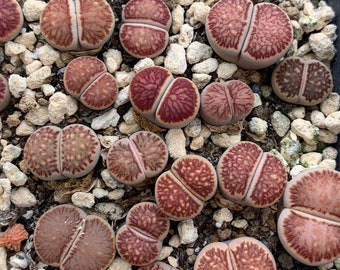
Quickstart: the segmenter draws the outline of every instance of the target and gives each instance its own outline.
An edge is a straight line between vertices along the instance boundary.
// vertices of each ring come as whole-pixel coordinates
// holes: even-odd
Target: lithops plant
[[[166,166],[168,159],[168,150],[166,145],[160,136],[148,131],[139,131],[134,133],[128,138],[123,138],[114,143],[110,148],[108,152],[106,162],[109,173],[113,178],[122,183],[133,186],[138,185],[148,178],[151,178],[160,174]]]
[[[281,160],[273,154],[263,151],[257,144],[246,141],[242,141],[227,149],[221,156],[216,169],[220,188],[225,197],[234,202],[258,208],[267,207],[277,202],[283,194],[287,181],[287,172]]]
[[[96,165],[100,156],[100,143],[94,131],[86,126],[81,124],[72,124],[62,129],[55,126],[44,126],[35,131],[28,139],[24,148],[24,157],[31,172],[38,178],[44,180],[55,180],[67,178],[76,178],[81,177],[89,173]]]
[[[170,10],[162,0],[131,0],[123,7],[122,16],[122,20],[123,24],[121,25],[119,35],[120,41],[124,49],[131,55],[136,58],[155,57],[162,53],[165,49],[169,40],[169,36],[168,32],[172,21]]]
[[[219,0],[210,10],[208,14],[205,27],[208,40],[214,51],[224,60],[235,63],[240,67],[246,69],[258,69],[267,67],[273,64],[283,57],[288,50],[293,40],[293,30],[288,15],[281,9],[277,5],[269,3],[260,3],[255,5],[249,0]]]
[[[64,85],[67,92],[79,100],[87,107],[94,110],[100,110],[105,109],[112,105],[116,99],[118,92],[118,85],[114,77],[109,73],[108,73],[105,65],[102,61],[95,57],[89,56],[82,56],[72,60],[66,67],[63,78],[64,80]]]
[[[224,125],[234,123],[245,118],[252,110],[254,102],[254,95],[250,87],[246,84],[238,80],[231,80],[224,83],[214,82],[205,87],[201,93],[201,98],[200,115],[204,121],[212,125]]]
[[[218,270],[225,269],[223,270],[251,269],[272,270],[276,270],[276,265],[274,257],[268,248],[261,242],[251,237],[240,237],[227,242],[217,242],[211,243],[206,246],[200,251],[195,262],[194,270]]]
[[[168,234],[170,226],[170,222],[167,216],[163,214],[156,204],[151,202],[143,202],[135,205],[130,209],[126,218],[126,223],[117,231],[116,242],[117,251],[122,258],[129,263],[136,266],[143,266],[151,264],[157,259],[160,254],[163,240]]]
[[[305,169],[288,182],[283,198],[283,209],[279,215],[277,227],[278,234],[281,242],[289,254],[297,260],[306,265],[317,266],[326,264],[340,257],[340,172],[326,168],[320,167]]]
[[[10,101],[10,93],[8,83],[5,77],[1,74],[0,75],[0,111],[1,111],[7,107],[9,105]]]
[[[53,208],[44,213],[38,220],[34,234],[34,242],[35,250],[42,261],[50,265],[58,267],[62,270],[72,270],[76,269],[89,270],[105,270],[114,258],[116,253],[115,244],[115,236],[112,228],[108,222],[99,216],[91,215],[87,215],[83,210],[72,205],[65,204]]]
[[[333,80],[331,72],[327,66],[318,60],[312,59],[307,59],[307,60],[297,57],[287,57],[277,65],[273,71],[271,81],[273,90],[276,95],[283,100],[290,103],[308,106],[316,105],[325,100],[333,89]]]
[[[138,72],[132,79],[130,85],[130,100],[134,108],[134,110],[142,116],[161,127],[168,128],[180,128],[185,126],[195,118],[199,110],[200,100],[199,92],[193,82],[186,78],[182,77],[178,77],[174,79],[170,71],[159,66],[145,68]]]
[[[195,217],[200,213],[204,205],[204,202],[210,199],[215,193],[218,186],[216,172],[211,163],[206,159],[197,155],[186,155],[176,160],[172,165],[171,170],[162,173],[157,179],[155,187],[155,199],[157,204],[162,211],[173,220],[183,220]]]
[[[51,44],[54,47],[62,51],[97,51],[102,47],[104,43],[108,41],[113,32],[115,23],[115,18],[110,6],[105,0],[50,0],[40,15],[40,23],[41,31],[47,42]]]
[[[0,0],[0,43],[1,43],[14,39],[19,33],[23,25],[24,20],[22,10],[19,4],[16,0]]]

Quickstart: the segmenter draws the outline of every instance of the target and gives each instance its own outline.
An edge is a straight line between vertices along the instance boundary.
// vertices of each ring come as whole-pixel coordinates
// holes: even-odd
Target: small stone
[[[8,115],[7,119],[6,120],[7,125],[11,128],[14,127],[18,126],[19,125],[21,121],[20,118],[22,114],[20,113],[22,112],[16,111],[12,114]]]
[[[32,61],[30,64],[29,64],[25,66],[25,70],[27,75],[30,75],[34,72],[38,70],[38,69],[42,67],[42,65],[41,61],[37,60]]]
[[[164,260],[169,257],[172,252],[173,252],[173,248],[168,246],[163,246],[161,250],[160,254],[157,259],[158,260],[162,261],[163,260]]]
[[[207,74],[203,74],[193,73],[192,77],[192,81],[200,91],[202,89],[211,81],[212,76]]]
[[[15,165],[9,162],[5,162],[2,167],[3,171],[5,174],[8,180],[10,180],[11,183],[16,186],[21,186],[25,184],[28,178],[27,175],[20,171],[20,169]]]
[[[50,66],[54,64],[58,58],[60,58],[59,52],[55,51],[53,47],[48,44],[45,44],[45,45],[38,48],[37,51],[38,57],[43,65],[46,66]]]
[[[337,165],[335,160],[331,159],[326,159],[322,160],[319,164],[319,166],[321,166],[326,167],[332,170],[335,170],[336,169],[336,165]]]
[[[188,47],[186,51],[186,57],[189,64],[195,64],[204,60],[205,60],[212,57],[213,51],[211,47],[203,43],[197,42],[199,41],[193,41]]]
[[[147,67],[151,67],[155,66],[155,65],[154,61],[150,58],[146,57],[148,58],[144,58],[140,60],[134,65],[133,69],[136,73]]]
[[[330,61],[334,58],[335,54],[335,49],[332,41],[326,34],[322,33],[314,33],[310,35],[309,39],[309,43],[313,52],[318,60],[323,61]]]
[[[107,190],[100,188],[95,188],[92,190],[92,194],[96,197],[95,198],[99,199],[103,198],[107,196],[109,192]]]
[[[186,143],[186,139],[184,133],[182,129],[169,129],[165,137],[167,146],[169,151],[170,157],[174,159],[174,160],[178,159],[178,158],[186,155],[186,147],[185,149]]]
[[[118,257],[116,257],[111,264],[107,270],[132,270],[132,266],[128,263],[123,260],[122,258]]]
[[[247,229],[248,225],[248,223],[246,219],[237,219],[239,220],[235,220],[231,222],[231,225],[236,228],[243,229],[245,229],[243,230]]]
[[[189,18],[190,22],[191,25],[197,29],[201,24],[205,24],[206,22],[206,18],[210,10],[210,7],[203,2],[194,2],[187,11],[186,13],[186,17]]]
[[[21,251],[15,254],[16,255],[11,256],[9,261],[11,266],[14,267],[16,267],[22,269],[26,269],[28,266],[28,262],[27,257],[26,257],[24,252]]]
[[[177,0],[178,4],[182,6],[187,6],[191,5],[194,1],[195,0]]]
[[[15,132],[16,135],[19,136],[29,136],[34,133],[35,129],[36,130],[34,126],[32,124],[25,120],[23,120],[16,129]]]
[[[174,256],[169,256],[168,259],[169,264],[176,269],[178,268],[178,258],[172,257]]]
[[[318,132],[318,141],[323,142],[328,144],[332,144],[336,143],[338,138],[337,135],[326,129],[320,129]]]
[[[114,103],[114,108],[118,108],[118,107],[127,103],[128,101],[129,103],[129,86],[126,87],[119,91],[116,99]]]
[[[11,162],[20,156],[22,149],[18,146],[12,145],[14,144],[10,144],[5,146],[4,147],[1,153],[0,166],[1,166],[6,162]]]
[[[233,220],[233,216],[231,212],[228,208],[222,208],[214,212],[213,217],[213,219],[216,221],[215,226],[220,229],[224,222],[231,222]]]
[[[124,122],[122,122],[121,124],[120,122],[118,129],[119,127],[119,131],[123,134],[127,134],[126,135],[134,133],[140,130],[141,130],[141,128],[137,123],[133,124],[128,124]]]
[[[40,15],[43,9],[46,7],[47,3],[43,2],[44,1],[32,0],[28,0],[24,2],[22,10],[25,18],[28,22],[38,21],[40,19]]]
[[[91,128],[95,130],[98,130],[107,128],[110,126],[116,127],[120,118],[120,116],[117,112],[117,109],[114,108],[110,110],[97,117],[93,118],[91,125]]]
[[[41,89],[45,96],[52,96],[55,92],[56,88],[55,90],[55,87],[50,84],[43,84],[41,87]]]
[[[1,191],[0,198],[0,211],[4,212],[9,211],[11,203],[10,199],[11,193],[11,183],[9,179],[5,178],[0,178],[0,187]]]
[[[179,235],[175,234],[176,235],[173,235],[170,239],[168,243],[169,245],[175,248],[178,248],[180,245],[181,244]]]
[[[18,187],[20,188],[13,189],[11,193],[11,202],[16,206],[20,208],[26,208],[32,207],[37,205],[37,200],[33,194],[32,194],[28,188],[24,187]]]
[[[325,121],[325,125],[328,130],[337,135],[340,133],[340,111],[336,111],[336,112],[331,113],[326,117]]]
[[[326,116],[334,112],[339,111],[340,107],[340,95],[337,93],[333,92],[331,93],[330,93],[329,97],[320,104],[320,111]]]
[[[107,169],[103,169],[105,170],[101,171],[101,175],[102,179],[106,185],[107,186],[110,188],[114,189],[121,185],[119,182],[118,182],[113,178],[111,176],[108,170]]]
[[[65,115],[69,112],[70,106],[69,101],[70,101],[64,93],[60,92],[57,92],[51,96],[49,100],[48,111],[48,113],[51,123],[57,124],[64,120]]]
[[[253,108],[255,108],[262,105],[262,101],[260,95],[256,93],[254,93],[254,101]]]
[[[111,221],[115,221],[119,220],[123,218],[125,213],[123,208],[118,204],[110,202],[103,202],[101,203],[97,203],[94,208],[97,211],[103,214]]]
[[[188,219],[180,222],[177,227],[180,240],[181,244],[188,244],[192,243],[196,241],[198,237],[197,229],[194,225],[194,223],[192,219]]]
[[[212,142],[217,146],[225,148],[228,148],[237,143],[241,141],[241,134],[231,135],[230,135],[226,133],[216,133],[212,135],[211,136]]]
[[[198,136],[194,138],[193,138],[190,144],[190,149],[195,151],[196,150],[201,149],[204,145],[205,140],[202,136]]]
[[[29,75],[27,78],[27,87],[31,89],[36,89],[41,87],[45,80],[51,76],[51,68],[48,66],[43,66]]]
[[[179,32],[181,28],[184,23],[184,8],[179,5],[175,5],[177,6],[172,10],[172,23],[171,30],[172,28],[172,33],[175,34],[179,33]]]
[[[220,63],[217,69],[217,74],[218,78],[224,79],[225,80],[230,79],[237,70],[238,69],[237,65],[232,63],[231,63],[224,62]]]
[[[183,24],[178,35],[178,44],[182,46],[183,48],[187,48],[192,41],[194,36],[194,31],[193,27],[188,24]]]
[[[200,73],[207,74],[214,72],[218,67],[218,61],[214,58],[209,58],[199,63],[195,64],[192,68],[192,72],[196,73]]]
[[[317,110],[313,110],[311,113],[311,123],[315,126],[319,128],[325,128],[325,115],[321,112]]]
[[[15,74],[11,74],[9,77],[8,81],[8,85],[11,95],[12,95],[16,98],[20,98],[25,92],[27,87],[27,83],[26,78],[19,76],[21,75]]]
[[[297,56],[302,57],[306,55],[311,52],[312,49],[309,43],[306,43],[302,45],[297,49],[297,51],[295,55]]]
[[[193,138],[194,137],[198,136],[201,130],[201,120],[198,118],[196,118],[188,124],[184,129],[185,134],[188,136]]]
[[[300,158],[300,162],[304,167],[309,168],[318,166],[322,159],[322,154],[317,152],[311,152],[303,154],[302,154]]]
[[[266,134],[268,127],[268,125],[266,121],[262,120],[262,119],[257,117],[253,117],[249,122],[249,127],[250,131],[260,136]]]
[[[103,57],[104,63],[105,63],[108,70],[108,72],[113,73],[117,71],[120,67],[122,63],[123,59],[122,58],[122,54],[119,50],[113,49],[109,49],[109,50],[103,53]]]
[[[116,71],[115,74],[115,78],[117,82],[119,88],[125,87],[130,84],[131,81],[135,74],[135,72],[133,71],[128,72],[126,71]]]
[[[92,193],[84,192],[76,192],[71,196],[71,200],[74,205],[79,207],[92,208],[95,203],[95,197]]]
[[[100,141],[102,146],[106,148],[110,148],[115,142],[119,140],[119,136],[113,136],[107,135],[109,136],[103,136],[99,134],[98,137]]]
[[[317,18],[317,22],[315,26],[315,30],[318,31],[322,29],[328,24],[332,21],[335,16],[335,12],[334,11],[330,6],[324,5],[325,6],[320,5],[315,11],[315,14]]]
[[[299,106],[301,107],[296,107],[294,108],[289,112],[288,113],[289,118],[292,120],[298,119],[302,119],[304,118],[306,113],[305,112],[305,107],[303,107]]]
[[[5,55],[10,56],[16,56],[22,53],[26,50],[26,47],[24,45],[16,43],[12,41],[7,41],[5,44],[4,49],[5,47]]]
[[[133,115],[133,111],[134,111],[132,107],[123,115],[123,118],[125,122],[125,123],[130,124],[128,125],[134,124],[136,123],[135,119]]]
[[[291,177],[293,177],[297,175],[301,172],[306,169],[304,166],[300,165],[297,165],[293,166],[289,173]]]
[[[330,146],[328,147],[327,147],[322,151],[323,159],[331,159],[335,160],[336,159],[338,154],[338,150],[335,148]]]
[[[274,129],[278,136],[283,137],[288,131],[290,127],[290,121],[288,117],[287,117],[279,111],[275,111],[271,116],[271,123]]]
[[[321,33],[324,33],[333,43],[336,40],[337,36],[336,32],[337,28],[338,27],[334,24],[330,24],[326,25],[322,30]]]
[[[111,191],[110,191],[108,195],[107,196],[108,199],[111,200],[115,201],[118,200],[122,199],[125,193],[125,190],[123,189],[115,189]]]
[[[282,139],[280,143],[280,152],[281,154],[284,158],[290,165],[294,165],[298,163],[299,156],[302,150],[302,146],[296,134],[291,131],[289,131]]]
[[[17,37],[15,38],[15,42],[23,45],[28,49],[34,49],[33,47],[35,44],[37,40],[37,39],[33,31],[29,31],[31,32],[27,32],[23,33]],[[28,51],[27,51],[25,52],[30,52]]]
[[[30,123],[34,125],[41,126],[45,125],[49,120],[48,107],[46,106],[39,106],[38,104],[38,106],[32,109],[25,115],[25,119]]]
[[[32,52],[26,49],[23,53],[21,53],[19,57],[23,64],[23,66],[25,69],[26,71],[26,66],[30,64],[35,60],[37,59],[37,57],[36,53],[32,53]],[[34,32],[29,32],[32,33]]]
[[[312,145],[316,145],[318,141],[318,136],[319,130],[317,127],[313,126],[311,122],[306,120],[300,119],[295,119],[291,124],[291,128],[292,132],[293,132],[304,140],[306,144]]]
[[[19,105],[18,104],[19,109],[23,112],[27,112],[32,109],[36,107],[37,105],[37,104],[35,96],[35,92],[30,89],[26,89],[26,90],[24,94],[20,100]]]
[[[170,44],[169,49],[165,58],[164,63],[164,67],[168,69],[171,73],[176,74],[183,74],[187,68],[187,65],[186,60],[184,47],[178,44]]]

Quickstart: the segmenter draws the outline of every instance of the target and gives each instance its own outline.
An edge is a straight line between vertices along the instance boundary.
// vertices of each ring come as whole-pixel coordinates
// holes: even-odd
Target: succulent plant
[[[130,209],[126,218],[126,223],[117,231],[116,240],[117,251],[124,260],[133,265],[142,266],[153,263],[159,256],[162,246],[162,242],[168,233],[170,225],[170,221],[162,212],[155,203],[149,202],[143,202],[135,205]]]
[[[23,25],[24,20],[23,15],[21,8],[19,4],[16,0],[0,0],[0,43],[1,43],[14,39],[19,33]]]
[[[67,126],[63,129],[53,126],[44,126],[35,131],[28,139],[24,148],[24,157],[31,172],[40,179],[45,180],[55,180],[67,178],[75,178],[83,176],[90,172],[96,165],[100,156],[100,143],[94,131],[86,126],[81,124],[75,124]]]
[[[136,58],[155,57],[162,53],[165,49],[169,40],[169,36],[168,32],[172,21],[170,10],[162,0],[130,0],[123,9],[122,14],[122,18],[123,24],[121,25],[119,35],[120,41],[124,49],[131,55]]]
[[[217,178],[215,170],[211,163],[206,159],[197,155],[186,155],[176,160],[172,165],[171,170],[165,172],[158,177],[155,187],[155,199],[157,204],[163,212],[173,220],[183,220],[195,217],[197,215],[201,212],[205,201],[209,200],[215,193],[217,188]]]
[[[222,59],[236,64],[240,67],[246,69],[258,69],[268,67],[276,62],[288,51],[293,39],[293,30],[288,16],[279,6],[269,3],[260,3],[255,5],[249,0],[220,0],[209,11],[205,27],[207,37],[212,48]]]
[[[42,261],[50,265],[60,267],[61,270],[72,270],[76,269],[91,270],[105,270],[109,265],[115,256],[116,251],[115,246],[115,238],[113,230],[107,221],[98,216],[92,215],[87,215],[83,210],[72,205],[65,204],[53,208],[44,213],[40,218],[37,223],[34,235],[34,242],[35,250]]]
[[[141,183],[146,179],[159,175],[166,166],[168,159],[168,148],[160,136],[148,131],[140,131],[134,133],[128,138],[121,139],[114,143],[109,150],[106,161],[108,170],[112,177],[113,177],[118,181],[125,184],[134,186]]]
[[[306,60],[298,57],[287,57],[277,65],[273,71],[271,81],[273,90],[278,97],[287,102],[297,104],[309,106],[317,105],[318,104],[325,100],[333,89],[333,80],[331,72],[327,66],[318,60],[310,59]]]
[[[277,202],[283,194],[287,181],[287,172],[281,160],[273,154],[263,151],[257,144],[247,141],[242,141],[227,149],[221,156],[216,169],[220,188],[223,194],[229,199],[234,202],[259,208],[267,207]]]
[[[6,79],[1,73],[0,75],[0,111],[1,111],[6,108],[9,104],[10,100],[10,93],[7,80]]]
[[[64,85],[67,92],[79,100],[87,107],[94,110],[100,110],[105,109],[112,105],[116,99],[118,92],[118,86],[116,80],[111,74],[107,72],[105,64],[100,60],[95,57],[87,56],[81,56],[71,61],[67,66],[64,73]]]
[[[200,114],[204,121],[212,125],[224,125],[233,123],[243,119],[251,112],[254,102],[254,96],[250,87],[246,84],[237,80],[231,80],[224,83],[214,82],[205,87],[201,93],[201,99]]]
[[[40,15],[40,23],[41,31],[47,42],[48,42],[54,47],[62,51],[84,51],[99,50],[103,45],[111,36],[113,32],[115,23],[115,18],[110,6],[105,0],[75,0],[50,0]]]
[[[131,81],[130,86],[130,100],[136,112],[138,113],[159,126],[166,128],[180,128],[185,126],[195,118],[199,109],[199,93],[195,85],[189,79],[182,77],[178,77],[174,79],[170,71],[162,67],[155,66],[145,68],[138,72]]]
[[[283,196],[283,209],[279,215],[277,227],[279,237],[282,244],[290,255],[302,263],[307,265],[316,266],[326,264],[334,260],[340,256],[340,172],[322,167],[320,167],[306,169],[294,177],[288,183]]]
[[[209,244],[202,249],[198,255],[194,266],[194,270],[204,270],[208,269],[213,270],[226,269],[224,270],[244,269],[276,270],[276,265],[274,257],[268,248],[261,242],[251,237],[241,237],[225,242],[215,242]]]

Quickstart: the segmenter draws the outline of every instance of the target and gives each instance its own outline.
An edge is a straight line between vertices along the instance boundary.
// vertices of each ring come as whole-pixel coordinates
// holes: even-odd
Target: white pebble
[[[98,130],[107,128],[110,126],[116,127],[118,122],[120,118],[120,116],[117,112],[117,109],[114,108],[110,110],[97,117],[93,118],[91,125],[91,128],[95,130]]]
[[[203,43],[197,42],[199,41],[193,41],[188,47],[186,53],[186,57],[189,64],[195,64],[211,57],[213,53],[213,51],[211,47]]]
[[[184,129],[185,134],[190,137],[194,137],[198,136],[201,131],[201,120],[198,118],[196,118],[188,124]]]
[[[9,211],[11,203],[10,199],[11,195],[11,182],[6,178],[0,178],[0,188],[2,192],[1,191],[0,198],[0,211],[7,212],[5,211]]]
[[[327,147],[322,151],[323,159],[334,159],[334,160],[336,159],[338,154],[338,150],[335,148],[330,146],[328,147]]]
[[[170,157],[171,157],[175,160],[182,156],[186,155],[186,147],[185,149],[186,143],[186,139],[184,133],[182,129],[169,129],[165,137],[166,143],[169,151]]]
[[[172,28],[172,33],[177,34],[180,30],[180,29],[184,23],[184,8],[179,5],[177,5],[172,11],[172,23],[171,30]]]
[[[295,107],[289,112],[288,113],[289,118],[292,120],[299,119],[303,119],[305,116],[305,109],[306,111],[305,107],[303,107],[299,106],[301,107]]]
[[[293,166],[289,173],[291,177],[293,177],[297,175],[301,172],[306,169],[304,166],[300,165],[297,165]]]
[[[195,64],[192,68],[192,72],[196,73],[200,73],[207,74],[214,72],[217,69],[218,65],[218,61],[214,58],[209,58],[199,63]]]
[[[122,258],[118,257],[116,257],[112,262],[110,266],[109,266],[107,270],[131,270],[132,268],[132,267],[129,263],[125,262]]]
[[[311,152],[303,154],[302,154],[300,158],[300,162],[304,167],[309,168],[318,166],[322,159],[322,154],[317,152]]]
[[[25,120],[23,120],[16,129],[15,132],[17,136],[29,136],[34,133],[35,129],[36,130],[34,126],[29,122]]]
[[[311,113],[311,123],[315,126],[319,128],[325,128],[325,115],[321,112],[317,110],[313,110]]]
[[[23,7],[23,11],[22,9],[25,18],[28,22],[37,21],[40,19],[40,15],[43,9],[46,7],[47,3],[43,2],[44,1],[32,0],[27,0],[26,2],[25,0]]]
[[[210,7],[203,2],[194,2],[187,11],[186,13],[186,17],[189,18],[190,22],[190,24],[196,28],[198,28],[201,24],[205,24],[206,22],[206,18],[209,12],[210,8]]]
[[[20,251],[21,252],[17,252],[15,255],[11,256],[9,261],[11,266],[14,267],[16,267],[22,269],[26,269],[28,266],[28,262],[27,257],[26,257],[24,252]]]
[[[121,188],[117,189],[115,189],[109,192],[107,196],[107,198],[114,201],[117,200],[122,199],[125,193],[125,190]]]
[[[291,131],[288,131],[288,132],[282,139],[280,143],[280,153],[284,158],[290,165],[295,165],[298,161],[300,153],[302,149],[302,146],[296,134]]]
[[[48,109],[48,107],[46,106],[42,106],[38,105],[37,107],[33,108],[26,114],[25,119],[30,123],[34,125],[41,126],[45,125],[49,120]]]
[[[8,179],[9,179],[12,184],[16,186],[21,186],[25,184],[28,178],[26,174],[25,174],[15,165],[9,162],[5,162],[2,167],[3,171]]]
[[[103,57],[104,63],[105,63],[108,70],[108,72],[113,73],[117,71],[120,67],[123,60],[122,57],[122,53],[118,50],[113,49],[109,49],[109,50],[103,53]]]
[[[174,235],[170,238],[169,242],[168,242],[170,246],[177,248],[181,245],[179,244],[181,244],[179,235],[176,234]]]
[[[336,143],[338,138],[337,135],[326,129],[320,129],[318,133],[318,140],[321,142],[327,143],[328,144],[332,144]]]
[[[126,71],[116,71],[115,76],[119,89],[120,88],[124,87],[130,84],[130,82],[134,76],[135,74],[135,72],[133,71],[128,72]]]
[[[319,130],[317,127],[313,126],[311,122],[306,120],[300,119],[295,119],[291,124],[291,128],[292,132],[293,132],[300,137],[306,142],[306,144],[312,145],[316,145],[317,143],[318,132]]]
[[[335,112],[331,113],[326,117],[325,121],[325,125],[328,130],[337,135],[338,134],[340,133],[340,111]]]
[[[201,149],[204,145],[205,140],[202,136],[198,136],[194,138],[193,138],[190,144],[190,149],[195,151],[196,150]]]
[[[194,223],[192,219],[188,219],[180,222],[177,227],[180,240],[181,244],[188,244],[192,243],[196,241],[198,237],[197,229],[194,225]]]
[[[157,260],[161,260],[160,261],[165,259],[169,257],[173,250],[173,248],[168,246],[163,246],[161,250],[160,254],[157,259]]]
[[[334,112],[339,111],[340,107],[340,95],[337,93],[334,92],[330,93],[329,97],[320,104],[320,109],[322,113],[326,116]]]
[[[20,156],[22,149],[18,146],[12,145],[14,144],[10,144],[5,146],[4,147],[1,153],[0,165],[2,165],[6,162],[11,162]]]
[[[213,217],[213,219],[216,221],[215,226],[220,229],[224,222],[231,222],[233,220],[233,216],[231,212],[228,208],[222,208],[214,212]]]
[[[38,69],[42,67],[42,65],[41,61],[37,60],[32,61],[30,64],[29,64],[25,66],[25,70],[27,75],[30,75],[34,72],[38,70]]]
[[[164,63],[165,68],[167,68],[171,73],[176,74],[183,74],[187,68],[187,64],[186,60],[184,47],[178,44],[170,44],[169,49],[165,58]]]
[[[26,208],[32,207],[37,205],[37,200],[33,194],[32,194],[28,188],[24,187],[18,187],[20,188],[13,189],[11,193],[11,201],[15,206],[20,207],[28,207]]]
[[[119,130],[122,134],[126,134],[126,135],[134,133],[140,130],[141,130],[141,128],[137,123],[133,124],[128,124],[124,122],[123,122],[119,124],[118,128]]]
[[[231,135],[230,135],[226,133],[216,133],[212,135],[211,136],[212,142],[217,146],[225,148],[228,148],[233,145],[241,141],[241,134]]]
[[[127,103],[128,101],[129,103],[129,86],[124,87],[122,90],[119,91],[116,99],[114,103],[114,108],[117,108],[122,105]]]
[[[128,124],[135,124],[136,122],[134,117],[133,114],[134,109],[131,107],[123,116],[124,121]]]
[[[27,87],[31,89],[36,89],[41,87],[45,80],[51,76],[51,68],[48,66],[43,66],[29,75],[27,78]]]
[[[22,96],[25,92],[27,87],[27,82],[25,77],[21,77],[20,75],[16,74],[11,74],[9,77],[8,81],[8,85],[11,95],[12,95],[16,98],[18,98]]]
[[[107,196],[109,192],[107,190],[100,188],[94,188],[92,191],[92,193],[95,197],[96,198],[100,199]]]
[[[326,34],[322,33],[314,33],[310,35],[309,39],[309,43],[313,52],[318,60],[323,61],[330,61],[334,58],[335,54],[335,49],[332,41]]]
[[[332,159],[326,159],[322,160],[319,164],[319,166],[327,167],[328,168],[332,170],[335,170],[336,168],[336,161]]]
[[[290,121],[288,117],[287,117],[279,111],[275,111],[271,116],[271,123],[275,131],[278,135],[278,136],[283,137],[288,131],[290,127]]]
[[[140,60],[134,65],[133,69],[136,73],[140,71],[145,68],[150,67],[156,66],[155,65],[155,64],[153,60],[151,58],[147,57],[148,58],[144,58]]]
[[[104,202],[100,203],[97,203],[94,208],[95,208],[95,210],[105,215],[109,220],[114,221],[121,219],[124,216],[125,212],[123,208],[118,204],[110,202]]]
[[[257,117],[253,117],[249,122],[249,127],[250,131],[260,136],[266,134],[268,127],[268,125],[266,121],[262,120],[262,119]]]
[[[43,84],[41,87],[41,89],[45,96],[52,96],[55,92],[55,87],[50,84]]]
[[[233,74],[237,71],[238,68],[236,64],[224,62],[223,62],[221,63],[220,63],[217,69],[217,74],[218,78],[225,79],[225,80],[231,78]]]
[[[245,230],[248,226],[248,223],[246,219],[238,219],[240,220],[235,220],[231,222],[231,225],[236,228],[243,229]]]
[[[5,247],[0,247],[0,269],[5,270],[9,269],[7,267],[7,252]]]
[[[16,56],[22,53],[26,50],[26,47],[24,45],[16,43],[12,41],[7,41],[4,46],[5,50],[4,51],[7,56]]]
[[[80,207],[92,208],[95,203],[95,197],[92,193],[84,192],[76,192],[71,196],[71,200],[74,205]]]
[[[54,48],[48,44],[44,44],[46,45],[40,47],[37,49],[37,53],[38,57],[43,65],[45,66],[49,66],[53,65],[60,56],[58,51],[54,50]]]
[[[60,92],[57,92],[51,96],[49,100],[48,111],[48,113],[51,123],[57,124],[64,120],[65,115],[68,113],[69,109],[68,101],[67,97],[64,93]]]
[[[203,74],[193,73],[192,77],[192,81],[200,91],[202,89],[211,81],[212,76],[207,74]]]
[[[29,31],[31,32],[27,32],[23,33],[17,37],[15,38],[15,42],[23,45],[28,49],[33,49],[33,47],[35,44],[37,40],[37,39],[33,31]],[[35,54],[31,52],[27,50],[24,52],[31,53],[31,55],[33,55]]]

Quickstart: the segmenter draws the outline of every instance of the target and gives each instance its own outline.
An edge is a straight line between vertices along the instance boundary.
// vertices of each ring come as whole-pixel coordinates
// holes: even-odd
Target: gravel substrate
[[[216,167],[220,157],[227,148],[241,141],[255,142],[263,151],[273,153],[282,160],[286,168],[289,179],[305,169],[317,166],[324,166],[333,170],[339,170],[337,142],[340,131],[340,95],[334,91],[320,105],[308,106],[294,105],[281,100],[272,91],[270,77],[275,65],[259,70],[242,70],[232,63],[224,61],[214,53],[207,39],[204,26],[207,13],[217,0],[164,0],[172,13],[172,25],[170,31],[170,40],[167,48],[160,56],[138,60],[125,52],[118,38],[122,8],[128,0],[107,0],[114,12],[116,19],[115,29],[111,39],[94,56],[104,61],[108,72],[115,77],[119,90],[115,103],[107,109],[96,111],[87,108],[65,91],[63,76],[66,65],[77,56],[52,48],[40,33],[39,15],[49,1],[31,0],[17,0],[22,7],[25,21],[23,28],[15,39],[0,45],[0,72],[8,81],[11,97],[10,105],[0,113],[0,225],[2,233],[15,222],[23,224],[29,235],[19,252],[0,247],[0,269],[47,269],[60,269],[42,263],[34,250],[33,236],[37,221],[41,215],[54,206],[64,203],[70,203],[83,209],[88,213],[99,215],[108,220],[115,233],[124,223],[128,210],[138,202],[155,201],[154,186],[157,176],[137,187],[131,187],[118,182],[110,176],[105,162],[109,148],[115,142],[141,130],[148,130],[157,133],[165,142],[169,151],[169,159],[166,169],[170,168],[173,161],[187,154],[196,154],[206,158]],[[216,127],[205,123],[199,116],[183,128],[165,129],[146,121],[134,112],[129,99],[129,83],[138,71],[154,65],[166,67],[176,77],[185,77],[193,81],[200,92],[210,82],[224,82],[231,79],[241,80],[250,86],[255,96],[253,111],[244,120],[228,126]],[[305,266],[288,255],[278,239],[276,224],[279,203],[260,209],[238,205],[226,199],[218,192],[206,203],[201,213],[192,219],[181,221],[171,221],[169,233],[163,242],[163,248],[159,259],[178,269],[191,270],[199,251],[209,243],[228,240],[242,236],[251,236],[265,244],[274,255],[278,269],[286,270],[295,269],[340,269],[340,259],[320,267]],[[41,126],[52,125],[62,128],[74,123],[83,124],[93,129],[98,136],[102,147],[100,160],[93,171],[83,178],[52,181],[41,181],[31,173],[23,156],[23,150],[28,137]],[[325,1],[311,0],[264,1],[253,0],[254,3],[269,2],[279,5],[290,17],[294,31],[294,41],[286,56],[297,56],[307,59],[317,59],[330,67],[335,56],[336,26],[332,22],[336,14]],[[138,269],[125,262],[117,255],[109,270]]]

